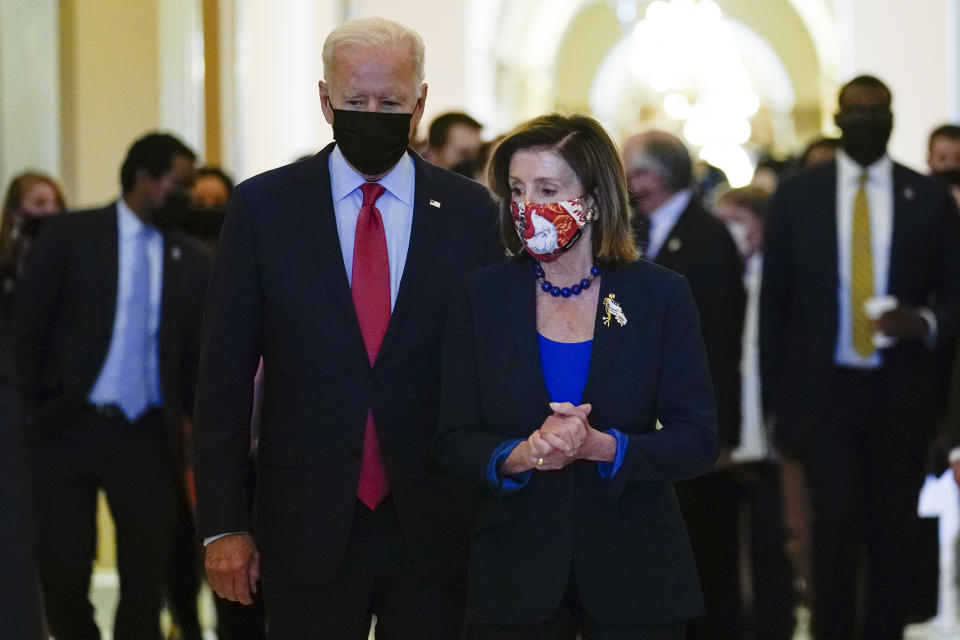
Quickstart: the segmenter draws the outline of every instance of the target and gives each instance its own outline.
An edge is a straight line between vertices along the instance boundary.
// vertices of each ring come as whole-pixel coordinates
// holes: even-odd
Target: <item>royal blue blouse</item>
[[[538,334],[538,339],[541,367],[548,393],[553,402],[568,402],[575,405],[580,405],[588,374],[593,340],[573,343],[557,342]],[[499,467],[517,445],[525,440],[514,439],[502,443],[494,452],[487,467],[487,478],[493,484],[507,491],[520,489],[529,481],[532,470],[528,471],[516,476],[502,476],[499,472]],[[612,478],[621,465],[627,447],[627,437],[615,429],[606,431],[617,439],[617,448],[614,462],[598,462],[598,472],[602,478]]]

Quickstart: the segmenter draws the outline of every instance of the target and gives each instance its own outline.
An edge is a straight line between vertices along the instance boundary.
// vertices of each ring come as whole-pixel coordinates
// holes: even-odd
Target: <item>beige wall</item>
[[[947,66],[948,0],[926,0],[915,2],[864,0],[845,0],[840,6],[849,2],[845,15],[841,6],[839,31],[849,39],[849,59],[845,69],[850,73],[840,81],[861,73],[876,75],[889,85],[894,95],[893,107],[895,119],[890,151],[892,157],[918,170],[927,171],[925,166],[927,136],[932,129],[948,119],[950,87]]]
[[[159,104],[157,6],[155,1],[79,0],[61,0],[61,106],[63,133],[62,162],[63,178],[72,197],[72,206],[90,206],[105,202],[119,194],[119,168],[126,150],[134,138],[159,125]]]
[[[40,170],[56,177],[60,174],[59,122],[60,118],[58,97],[59,70],[57,0],[32,0],[28,2],[5,2],[0,0],[0,186],[4,190],[12,177],[27,169]]]
[[[426,49],[425,77],[429,87],[425,113],[420,126],[423,135],[434,116],[445,111],[466,109],[467,82],[465,57],[466,29],[466,0],[446,0],[439,2],[399,2],[395,0],[360,0],[350,3],[356,13],[350,17],[380,16],[400,22],[417,31],[425,41]]]

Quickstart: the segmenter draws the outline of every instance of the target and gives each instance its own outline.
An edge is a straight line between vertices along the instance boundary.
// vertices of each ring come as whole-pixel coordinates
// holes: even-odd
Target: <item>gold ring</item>
[[[543,460],[542,456],[541,458],[538,458],[537,465],[538,466],[542,466],[544,461]]]

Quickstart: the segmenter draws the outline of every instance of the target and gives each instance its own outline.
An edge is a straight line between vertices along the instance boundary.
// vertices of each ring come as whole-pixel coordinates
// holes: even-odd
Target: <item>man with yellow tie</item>
[[[890,90],[873,76],[858,76],[840,90],[836,122],[843,134],[837,160],[784,181],[772,200],[766,231],[760,326],[763,393],[779,454],[802,462],[809,476],[813,513],[814,638],[901,638],[906,618],[910,544],[917,528],[916,501],[924,476],[924,453],[932,438],[937,407],[936,351],[944,338],[955,334],[960,318],[960,219],[946,190],[928,178],[891,161],[885,153],[893,122]],[[866,594],[857,594],[862,559],[866,560]]]

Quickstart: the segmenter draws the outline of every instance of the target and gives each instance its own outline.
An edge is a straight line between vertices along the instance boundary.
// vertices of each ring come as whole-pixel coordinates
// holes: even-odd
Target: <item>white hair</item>
[[[325,40],[322,52],[322,59],[325,78],[330,81],[334,67],[333,58],[338,48],[345,46],[358,45],[372,47],[409,46],[413,55],[414,75],[414,88],[418,96],[422,95],[424,76],[425,45],[419,34],[410,28],[396,22],[379,17],[370,17],[348,21],[336,27]]]

